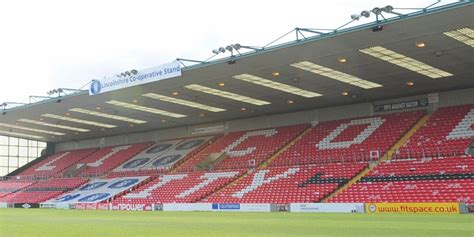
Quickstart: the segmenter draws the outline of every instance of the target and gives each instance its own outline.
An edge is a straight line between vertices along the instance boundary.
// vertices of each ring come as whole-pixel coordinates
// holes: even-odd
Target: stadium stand
[[[164,203],[184,203],[195,202],[212,193],[227,184],[231,182],[244,173],[242,170],[236,170],[232,171],[210,172],[199,171],[195,172],[163,175],[156,178],[152,181],[125,195],[120,198],[113,201],[114,204],[141,204]]]
[[[407,160],[394,160],[383,162],[358,182],[335,197],[329,200],[331,202],[455,202],[474,203],[474,157],[470,156],[462,157],[428,158]]]
[[[71,190],[78,187],[83,184],[88,180],[80,178],[54,178],[54,179],[42,181],[39,181],[31,185],[26,188],[14,193],[12,193],[3,197],[0,197],[0,202],[15,203],[37,203],[42,202],[57,196],[63,193]]]
[[[446,148],[452,147],[458,152],[464,151],[472,142],[473,104],[438,109],[429,119],[406,143],[397,157],[384,161],[378,161],[426,112],[422,111],[403,112],[359,118],[322,122],[310,129],[307,124],[257,130],[234,132],[221,136],[212,136],[162,141],[153,145],[151,142],[58,153],[22,172],[19,176],[24,177],[32,175],[90,177],[104,176],[108,178],[92,180],[85,184],[86,180],[80,178],[43,180],[33,183],[22,181],[0,181],[0,202],[42,202],[47,200],[58,202],[84,201],[105,202],[111,200],[113,204],[137,204],[203,202],[228,203],[265,203],[286,204],[294,202],[319,202],[346,184],[347,189],[330,198],[328,202],[441,202],[458,201],[473,203],[474,159],[471,155],[445,156],[427,152],[410,158],[405,155],[407,150],[414,151],[420,146],[418,140],[431,141],[434,148],[438,146],[449,155],[453,151]],[[368,168],[370,163],[378,165],[353,185],[347,183]],[[106,197],[100,196],[100,192],[109,193]],[[429,159],[426,154],[434,154]]]
[[[474,104],[448,107],[438,109],[430,118],[427,123],[410,138],[401,148],[399,154],[396,155],[396,158],[410,158],[431,157],[454,156],[465,154],[467,147],[473,142],[474,134]]]
[[[197,169],[199,164],[201,164],[213,154],[221,154],[225,157],[219,162],[214,163],[212,168],[216,170],[221,170],[244,169],[249,167],[249,163],[255,163],[251,166],[257,166],[266,160],[283,146],[291,141],[307,128],[309,125],[298,125],[249,131],[233,132],[220,138],[214,143],[201,151],[178,167],[177,170],[181,172],[188,171],[193,171]]]
[[[201,202],[232,203],[263,203],[286,204],[293,202],[318,202],[324,197],[331,193],[337,188],[345,183],[362,170],[367,167],[367,163],[349,163],[347,164],[330,164],[324,165],[288,166],[274,167],[259,169],[227,187],[205,199]]]
[[[46,178],[54,176],[62,176],[62,171],[71,166],[78,163],[79,161],[95,152],[97,149],[85,149],[81,150],[60,152],[36,164],[31,167],[20,173],[17,177],[28,178]]]
[[[424,111],[417,111],[413,112],[405,112],[386,115],[324,122],[320,123],[304,136],[293,146],[288,149],[284,152],[271,163],[272,166],[292,165],[315,164],[338,162],[364,161],[371,160],[371,152],[377,152],[376,159],[384,155],[387,150],[397,141],[424,115]]]

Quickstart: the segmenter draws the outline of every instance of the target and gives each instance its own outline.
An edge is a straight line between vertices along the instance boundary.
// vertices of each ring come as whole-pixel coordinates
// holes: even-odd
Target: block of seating
[[[212,144],[218,140],[223,136],[221,133],[220,135],[216,135],[211,138],[208,140],[206,142],[190,152],[184,157],[175,163],[171,169],[173,169],[179,166],[184,163],[189,159],[190,159],[200,152],[205,149]]]
[[[13,203],[39,203],[50,199],[60,195],[65,192],[72,190],[87,182],[87,179],[77,178],[54,178],[49,180],[39,181],[31,185],[26,188],[19,191],[3,197],[0,197],[0,202]]]
[[[401,148],[395,158],[417,158],[424,157],[447,156],[454,156],[464,154],[466,149],[474,140],[474,104],[439,108],[436,112],[432,114],[426,124],[417,131]]]
[[[346,190],[331,199],[330,202],[456,202],[460,201],[468,203],[474,203],[474,158],[470,156],[460,157],[432,158],[405,160],[398,160],[386,162],[379,165],[367,175],[358,182]]]
[[[119,198],[113,201],[114,204],[140,204],[149,205],[155,203],[186,203],[195,202],[212,193],[242,175],[244,171],[240,170],[236,170],[234,171],[221,171],[209,172],[199,171],[187,173],[181,173],[162,175],[156,178],[150,182]]]
[[[98,149],[94,148],[92,149],[86,149],[67,151],[57,153],[34,165],[33,165],[19,174],[18,177],[27,178],[36,178],[34,177],[46,178],[61,174],[61,172],[73,165],[77,164],[81,160],[88,156]]]
[[[291,141],[304,131],[310,125],[304,124],[298,125],[248,131],[233,132],[223,136],[215,142],[196,154],[178,167],[178,171],[193,171],[196,167],[196,166],[209,157],[210,154],[224,152],[226,153],[226,158],[214,166],[214,170],[227,170],[248,168],[251,161],[255,161],[255,166],[257,166],[269,158],[282,147]]]
[[[474,203],[474,192],[472,191],[474,187],[474,179],[450,179],[448,180],[417,180],[407,181],[381,182],[360,182],[352,186],[349,190],[342,193],[331,199],[330,202],[341,202],[345,203],[356,202],[455,202]]]
[[[316,165],[294,166],[285,166],[257,169],[243,178],[221,190],[202,200],[199,202],[226,203],[263,203],[286,204],[294,202],[317,202],[336,190],[339,187],[343,185],[367,167],[367,163],[349,163],[345,164],[338,164]]]
[[[364,177],[392,176],[405,176],[416,175],[439,174],[455,174],[474,173],[474,159],[468,156],[464,156],[462,157],[430,158],[418,159],[394,160],[383,162],[367,175]]]
[[[320,164],[336,162],[366,161],[371,159],[371,151],[374,158],[377,157],[376,152],[378,152],[378,157],[382,156],[392,146],[424,115],[425,111],[416,111],[412,112],[404,112],[377,116],[322,122],[313,127],[311,131],[307,133],[291,147],[284,152],[270,164],[273,166],[313,164]]]
[[[4,181],[0,181],[0,197],[2,197],[15,192],[31,185],[34,182],[20,180],[16,181],[6,180]]]
[[[158,142],[138,154],[122,164],[109,173],[107,177],[121,177],[145,175],[154,176],[166,173],[198,152],[216,140],[215,136],[201,136],[199,137],[192,137],[168,140]]]
[[[103,148],[98,150],[84,159],[77,163],[84,167],[75,175],[78,177],[94,177],[104,175],[105,173],[123,163],[151,145],[151,142],[147,142],[145,143],[141,143],[125,145],[113,146]]]

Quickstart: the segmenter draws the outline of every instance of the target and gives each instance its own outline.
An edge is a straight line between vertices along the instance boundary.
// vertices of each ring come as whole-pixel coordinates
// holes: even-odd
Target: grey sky
[[[296,27],[323,28],[334,28],[343,24],[350,20],[350,15],[364,10],[391,5],[395,7],[424,7],[436,1],[432,0],[396,0],[318,1],[314,0],[272,1],[252,1],[248,0],[232,1],[154,1],[136,0],[132,1],[110,0],[55,1],[51,0],[36,1],[17,0],[0,2],[0,35],[0,68],[2,72],[0,102],[9,101],[26,102],[29,95],[45,95],[48,90],[61,87],[68,88],[79,88],[94,78],[98,78],[133,68],[141,69],[169,62],[178,57],[196,59],[204,59],[211,56],[212,49],[234,43],[261,46]],[[456,1],[443,0],[440,5]]]

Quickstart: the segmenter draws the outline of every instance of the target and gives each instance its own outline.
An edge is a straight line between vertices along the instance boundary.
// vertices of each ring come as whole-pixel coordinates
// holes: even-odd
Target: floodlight
[[[365,10],[363,11],[362,11],[360,15],[364,17],[369,18],[370,16],[370,12]]]
[[[223,53],[225,53],[225,48],[224,47],[220,47],[218,50]]]
[[[135,75],[139,73],[138,72],[136,69],[132,69],[130,72]]]
[[[227,45],[225,49],[231,52],[233,51],[233,47],[229,45],[228,47]]]
[[[376,7],[374,8],[373,8],[372,12],[377,15],[381,14],[381,9],[377,7]]]
[[[351,19],[354,20],[359,20],[360,19],[360,15],[356,14],[352,14],[354,15],[351,15]]]
[[[241,49],[241,45],[238,43],[234,44],[231,46],[236,50],[237,50]]]
[[[213,49],[212,52],[212,53],[217,54],[219,54],[219,51],[217,49]]]
[[[384,7],[381,9],[381,10],[387,13],[392,13],[394,8],[392,7],[394,6],[388,5]]]

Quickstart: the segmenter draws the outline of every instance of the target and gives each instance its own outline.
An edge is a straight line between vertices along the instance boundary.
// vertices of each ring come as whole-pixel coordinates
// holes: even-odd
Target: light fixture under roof
[[[376,46],[368,48],[359,50],[361,52],[388,62],[407,69],[412,71],[429,77],[435,79],[445,77],[452,76],[453,74],[433,67],[424,63],[393,51],[380,46]]]
[[[90,115],[107,118],[121,121],[128,122],[132,123],[139,124],[147,123],[147,121],[129,118],[127,117],[109,114],[104,113],[95,111],[78,108],[72,108],[74,109],[69,109],[69,111],[81,113],[85,114]]]
[[[4,127],[16,129],[30,131],[40,133],[50,134],[55,135],[61,136],[63,135],[67,135],[64,133],[51,131],[45,130],[37,129],[26,127],[15,125],[8,124],[2,123],[0,123],[0,127]]]
[[[338,57],[338,62],[341,63],[346,63],[347,61],[347,59],[343,57],[339,58]]]
[[[307,61],[300,62],[291,64],[291,66],[304,70],[320,75],[342,82],[350,84],[354,86],[360,87],[364,89],[370,89],[375,88],[382,87],[382,85],[362,79],[352,75],[348,74],[329,68]]]
[[[91,130],[80,128],[74,127],[62,125],[48,123],[40,121],[33,120],[27,119],[20,119],[17,121],[28,123],[45,126],[57,128],[62,129],[75,131],[82,132],[88,132]]]
[[[175,96],[179,95],[179,93],[177,92],[172,92],[172,95]]]
[[[142,95],[142,96],[163,101],[182,105],[190,107],[209,111],[214,112],[220,112],[227,111],[224,109],[210,106],[190,101],[180,99],[162,95],[151,93],[147,93]]]
[[[290,104],[294,104],[294,101],[292,100],[288,100],[287,103]]]
[[[220,87],[224,87],[225,85],[225,83],[221,82],[218,84]]]
[[[238,101],[255,105],[259,106],[271,104],[271,103],[266,101],[260,100],[245,96],[225,91],[211,88],[195,84],[193,84],[185,86],[185,88],[205,93],[229,99]]]
[[[114,100],[110,100],[112,101],[107,101],[106,103],[110,104],[129,109],[132,109],[145,112],[162,115],[175,118],[179,118],[186,117],[186,115],[180,114],[162,110],[157,109],[143,106],[127,103]]]
[[[474,30],[473,30],[470,28],[461,28],[463,29],[459,29],[451,31],[444,32],[445,35],[452,38],[469,46],[474,47]]]
[[[305,90],[292,86],[278,82],[259,77],[249,74],[239,74],[241,75],[237,75],[233,76],[233,78],[244,81],[252,83],[277,90],[289,93],[307,98],[311,98],[321,96],[323,95],[315,92]]]
[[[414,84],[414,82],[410,81],[406,82],[406,85],[409,86],[413,86]]]
[[[118,126],[102,123],[86,120],[78,119],[70,117],[68,117],[52,114],[44,114],[40,116],[62,120],[76,123],[89,125],[93,126],[109,128],[114,128]]]
[[[349,94],[349,92],[345,91],[344,90],[341,94],[341,95],[346,96],[350,95]]]
[[[281,74],[278,72],[272,72],[272,75],[275,76],[279,76]]]
[[[243,107],[239,109],[242,111],[246,111],[248,109],[244,107]]]
[[[40,136],[39,136],[27,134],[14,132],[4,131],[0,131],[0,134],[3,135],[18,137],[21,137],[35,139],[40,139],[44,137]]]
[[[422,48],[426,47],[426,46],[425,42],[419,42],[415,44],[417,48]]]

